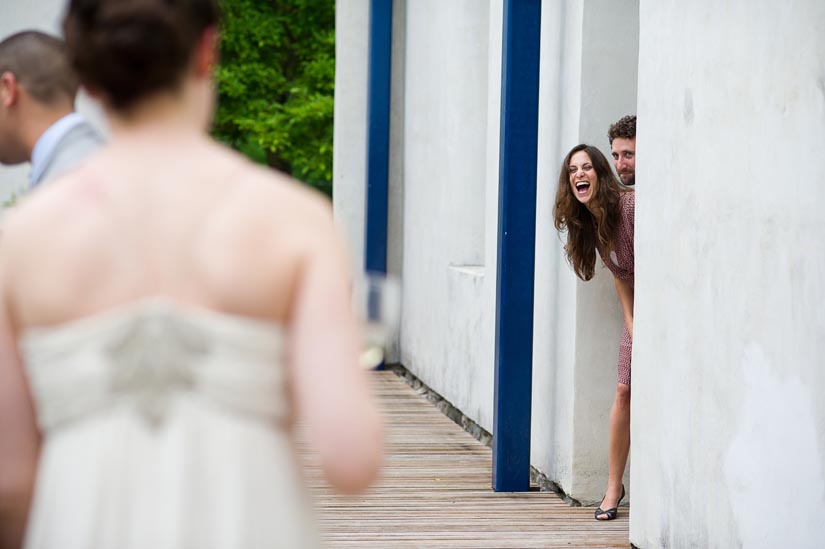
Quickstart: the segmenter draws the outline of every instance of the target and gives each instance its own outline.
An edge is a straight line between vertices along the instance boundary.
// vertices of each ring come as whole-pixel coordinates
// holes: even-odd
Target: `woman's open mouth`
[[[578,195],[586,195],[590,188],[590,183],[585,181],[581,181],[581,182],[576,183],[576,191]]]

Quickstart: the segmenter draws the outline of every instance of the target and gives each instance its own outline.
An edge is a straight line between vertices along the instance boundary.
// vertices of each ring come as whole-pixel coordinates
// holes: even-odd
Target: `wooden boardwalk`
[[[496,493],[491,490],[491,451],[446,417],[392,372],[375,372],[375,390],[382,403],[387,419],[387,456],[384,470],[375,486],[360,496],[339,496],[326,487],[311,456],[305,456],[310,485],[319,508],[318,512],[323,536],[330,548],[528,548],[628,548],[628,507],[621,507],[618,520],[601,524],[593,519],[593,508],[570,507],[552,492]]]

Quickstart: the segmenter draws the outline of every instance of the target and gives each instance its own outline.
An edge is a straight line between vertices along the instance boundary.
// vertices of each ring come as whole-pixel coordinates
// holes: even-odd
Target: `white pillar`
[[[354,269],[357,273],[363,270],[364,260],[365,205],[366,191],[367,95],[370,0],[337,0],[336,5],[336,58],[333,167],[333,200],[336,219],[345,232],[349,246]]]
[[[642,548],[674,547],[825,548],[825,398],[825,214],[825,2],[811,0],[780,3],[764,0],[646,0],[642,2],[636,226],[636,302],[632,420],[634,497],[631,518],[631,541]]]
[[[553,225],[553,208],[561,161],[572,146],[584,142],[597,146],[609,159],[610,153],[607,132],[609,125],[625,115],[635,113],[638,48],[638,0],[571,0],[547,3],[543,4],[539,139],[534,344],[533,464],[576,500],[589,503],[600,501],[607,482],[608,418],[617,383],[616,368],[622,317],[611,274],[597,258],[595,279],[587,282],[578,281],[563,254],[564,234],[560,238]]]

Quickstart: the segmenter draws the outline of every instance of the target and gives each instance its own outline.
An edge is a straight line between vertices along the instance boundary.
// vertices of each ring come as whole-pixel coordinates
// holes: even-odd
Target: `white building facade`
[[[640,547],[825,547],[820,511],[825,507],[825,399],[825,321],[825,93],[825,3],[815,0],[790,1],[562,0],[542,3],[533,364],[532,464],[574,498],[589,504],[600,500],[606,484],[608,415],[615,387],[621,313],[610,275],[600,264],[595,281],[578,282],[563,257],[562,242],[552,226],[552,206],[561,158],[578,142],[592,143],[608,154],[607,127],[625,114],[638,113],[635,331],[633,372],[631,461],[626,481],[631,493],[631,542]],[[487,430],[492,430],[493,412],[499,143],[503,2],[499,0],[394,0],[388,270],[402,277],[404,303],[397,361]],[[357,267],[363,264],[369,1],[338,1],[335,152],[335,208],[349,235]]]

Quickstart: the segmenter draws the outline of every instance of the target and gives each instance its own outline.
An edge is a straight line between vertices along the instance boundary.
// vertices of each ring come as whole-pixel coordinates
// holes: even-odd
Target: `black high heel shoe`
[[[625,488],[622,483],[622,491],[621,496],[617,502],[616,507],[602,511],[601,507],[597,508],[594,514],[595,519],[599,521],[607,521],[616,519],[617,515],[617,511],[618,507],[625,496]],[[607,515],[603,518],[601,518],[600,515]]]

